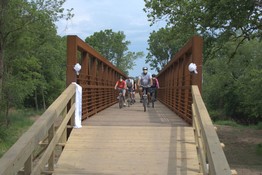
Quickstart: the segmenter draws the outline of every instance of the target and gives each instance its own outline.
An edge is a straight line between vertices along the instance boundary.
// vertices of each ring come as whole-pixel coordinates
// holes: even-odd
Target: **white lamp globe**
[[[77,75],[79,75],[79,73],[81,69],[81,65],[78,63],[76,63],[74,67],[74,71],[75,70]]]
[[[199,73],[197,71],[197,67],[195,63],[190,63],[188,67],[188,69],[190,72],[194,72],[195,74]]]

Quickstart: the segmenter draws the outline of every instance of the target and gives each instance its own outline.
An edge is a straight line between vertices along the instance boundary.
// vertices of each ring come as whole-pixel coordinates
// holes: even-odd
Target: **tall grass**
[[[235,127],[240,128],[250,128],[260,130],[262,129],[262,122],[257,123],[259,124],[253,125],[243,125],[236,122],[232,120],[217,120],[212,122],[216,125],[223,125]]]
[[[243,126],[239,124],[232,120],[218,120],[214,122],[214,124],[219,125],[223,125],[237,127],[243,127]]]
[[[12,111],[9,116],[10,122],[9,126],[5,126],[1,120],[0,123],[0,157],[2,157],[5,152],[12,146],[25,131],[27,131],[30,126],[34,123],[35,117],[36,115],[37,117],[40,113],[41,112],[36,112],[32,110],[14,110],[16,111]],[[0,119],[3,119],[3,116],[0,116]]]
[[[256,145],[256,153],[261,156],[262,154],[262,143],[260,143]]]

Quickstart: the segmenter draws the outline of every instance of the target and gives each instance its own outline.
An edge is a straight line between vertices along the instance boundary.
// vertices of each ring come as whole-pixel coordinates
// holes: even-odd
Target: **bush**
[[[256,152],[258,155],[262,155],[262,143],[260,143],[256,145]]]
[[[241,45],[239,50],[235,53],[234,59],[230,59],[230,55],[235,47],[235,43],[226,43],[226,47],[218,52],[215,59],[209,59],[205,62],[203,72],[203,98],[209,111],[217,111],[211,113],[212,119],[219,120],[228,119],[223,116],[229,117],[236,121],[245,125],[253,125],[262,122],[262,100],[261,102],[262,94],[261,88],[262,80],[261,59],[262,53],[261,49],[262,43],[255,40],[246,42]]]
[[[219,120],[214,122],[216,123],[214,124],[219,125],[224,125],[236,127],[241,127],[243,126],[239,124],[232,120]]]
[[[262,128],[262,122],[260,122],[256,125],[256,129],[261,130]]]

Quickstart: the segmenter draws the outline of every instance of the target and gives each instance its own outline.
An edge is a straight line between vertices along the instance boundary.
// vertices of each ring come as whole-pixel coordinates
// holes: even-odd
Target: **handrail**
[[[77,82],[82,88],[82,92],[83,96],[82,101],[82,120],[83,120],[116,103],[117,103],[117,98],[118,92],[114,90],[114,86],[120,75],[126,78],[125,74],[89,45],[78,37],[74,35],[68,35],[67,38],[67,64],[66,79],[67,85],[73,82]],[[81,65],[81,70],[78,76],[75,71],[74,67],[77,62]]]
[[[198,85],[201,92],[202,82],[202,59],[203,41],[202,37],[198,36],[194,36],[179,50],[172,59],[160,72],[157,77],[159,81],[160,86],[157,97],[159,101],[160,101],[167,106],[173,111],[180,117],[190,124],[192,123],[192,110],[191,106],[192,102],[191,95],[191,85]],[[188,67],[190,63],[195,63],[197,66],[197,70],[198,74],[190,73]]]
[[[220,142],[217,134],[208,112],[202,99],[198,86],[194,85],[192,87],[192,94],[193,102],[192,106],[193,120],[193,126],[195,134],[195,138],[197,146],[197,150],[200,163],[200,168],[201,172],[205,175],[232,175],[227,159],[226,158]]]
[[[76,85],[70,84],[65,90],[51,105],[31,127],[18,140],[3,156],[0,160],[0,175],[23,174],[27,175],[32,174],[40,174],[44,172],[51,174],[50,172],[54,171],[56,145],[64,146],[66,142],[68,137],[67,128],[72,127],[74,123],[75,101],[75,91]],[[39,158],[35,156],[36,152],[40,150],[43,152]],[[45,168],[47,164],[49,167]]]

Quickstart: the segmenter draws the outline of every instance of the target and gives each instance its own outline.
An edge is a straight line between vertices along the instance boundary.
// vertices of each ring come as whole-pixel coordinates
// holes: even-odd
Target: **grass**
[[[222,125],[236,127],[240,128],[243,127],[242,125],[238,124],[234,121],[230,120],[218,120],[213,123],[216,125]]]
[[[219,125],[230,126],[238,128],[249,128],[253,129],[260,130],[262,129],[262,122],[257,123],[259,124],[253,125],[243,125],[239,124],[236,122],[232,120],[216,120],[218,121],[214,121],[212,122],[216,125]]]
[[[262,156],[262,143],[260,143],[256,145],[256,153],[261,156]]]
[[[220,141],[225,144],[224,152],[228,160],[229,164],[232,169],[236,169],[239,173],[239,175],[257,175],[262,173],[262,137],[261,139],[262,131],[261,122],[256,125],[249,125],[247,126],[241,125],[233,121],[215,121],[213,125],[216,125],[218,129],[217,131]]]
[[[0,157],[2,157],[7,150],[13,145],[24,132],[28,130],[28,128],[32,125],[34,121],[31,116],[35,116],[39,114],[39,111],[38,113],[32,110],[18,110],[16,111],[12,111],[9,116],[10,122],[9,126],[5,126],[3,120],[3,115],[0,116],[0,123],[1,127],[0,128]]]
[[[262,130],[262,122],[260,122],[256,125],[256,129]]]

